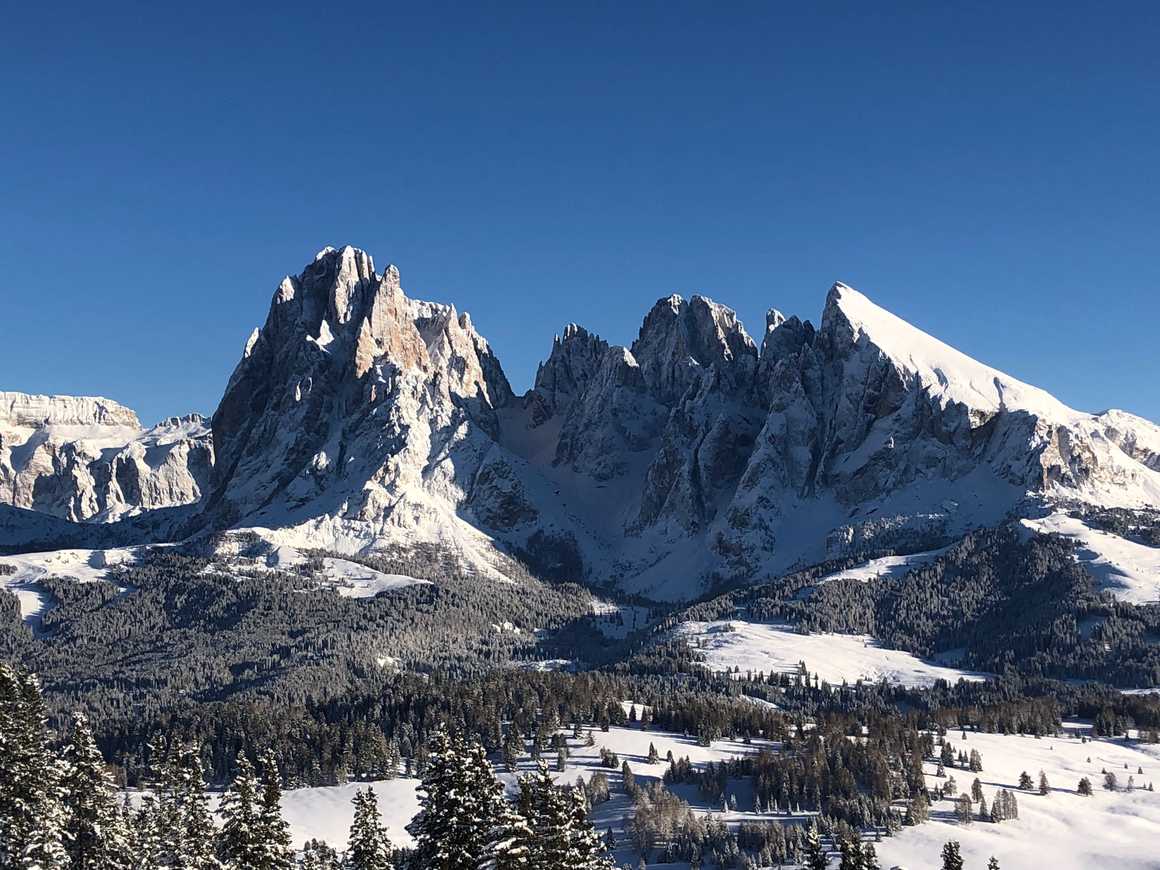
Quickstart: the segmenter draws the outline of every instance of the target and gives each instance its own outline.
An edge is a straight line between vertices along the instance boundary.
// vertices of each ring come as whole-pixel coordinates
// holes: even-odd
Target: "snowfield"
[[[138,552],[130,547],[106,550],[67,549],[0,557],[0,564],[14,569],[14,573],[0,574],[0,588],[14,594],[18,600],[22,619],[35,627],[51,604],[50,596],[41,583],[43,579],[51,576],[71,578],[83,583],[105,581],[108,568],[136,561]]]
[[[982,870],[991,854],[997,857],[1003,870],[1154,870],[1160,866],[1160,793],[1142,790],[1109,792],[1103,789],[1102,768],[1116,773],[1122,789],[1131,775],[1139,787],[1153,781],[1160,788],[1160,746],[1099,739],[1083,743],[1079,737],[1041,738],[968,732],[964,742],[955,731],[947,735],[956,748],[979,750],[985,768],[979,776],[988,806],[999,788],[1014,790],[1023,770],[1037,780],[1040,769],[1046,773],[1052,791],[1046,796],[1017,791],[1019,819],[995,824],[977,821],[964,827],[956,822],[950,799],[934,803],[929,823],[903,831],[877,845],[883,868],[899,865],[910,870],[939,867],[941,845],[951,838],[960,842],[966,867]],[[975,774],[949,769],[960,789],[969,789]],[[1085,775],[1093,782],[1094,795],[1086,798],[1075,793],[1079,779]],[[936,765],[926,764],[927,782],[932,787],[940,782],[934,775]]]
[[[1101,739],[1081,740],[1089,725],[1068,728],[1070,736],[1042,738],[968,732],[965,741],[956,730],[947,735],[956,749],[980,751],[985,769],[979,774],[988,806],[999,788],[1015,789],[1021,772],[1027,771],[1035,780],[1043,769],[1052,789],[1048,796],[1018,791],[1019,819],[996,824],[978,821],[964,827],[956,822],[950,799],[933,804],[930,822],[876,843],[883,868],[898,866],[912,870],[926,870],[940,866],[939,852],[946,840],[959,840],[968,869],[982,870],[991,854],[998,858],[1004,870],[1145,870],[1160,867],[1160,793],[1143,790],[1148,782],[1160,782],[1160,746]],[[638,779],[661,779],[667,766],[666,753],[689,758],[696,766],[776,747],[760,740],[749,744],[722,739],[705,748],[680,735],[641,729],[636,726],[593,729],[594,747],[568,737],[569,757],[565,771],[552,774],[558,784],[573,784],[601,769],[609,778],[613,798],[595,808],[592,821],[602,833],[612,826],[617,841],[616,860],[628,866],[637,867],[638,857],[625,839],[624,828],[631,806],[621,788],[621,771],[600,767],[599,748],[606,747],[628,763]],[[316,836],[339,848],[344,847],[352,813],[350,797],[368,784],[349,784],[337,787],[296,789],[285,793],[282,805],[297,845]],[[403,829],[417,811],[416,780],[402,778],[372,784],[393,843],[406,846],[412,842]],[[682,785],[672,788],[700,814],[710,815],[732,825],[744,821],[774,820],[794,824],[808,823],[811,814],[773,816],[754,813],[753,794],[747,782],[737,781],[732,791],[738,809],[726,812],[702,799],[695,787]],[[1139,789],[1110,792],[1103,789],[1103,768],[1116,773],[1122,787],[1131,775]],[[1074,793],[1081,776],[1091,779],[1096,793],[1087,799]],[[951,768],[960,790],[969,790],[975,774]],[[925,765],[930,788],[946,781],[935,778],[936,764]],[[512,792],[518,775],[502,771],[500,777]],[[656,765],[646,763],[651,742],[661,758]],[[519,773],[532,770],[532,763],[524,758]],[[655,865],[673,870],[687,865]]]
[[[787,626],[729,620],[716,622],[687,622],[676,628],[677,633],[704,655],[706,667],[714,671],[725,671],[739,668],[741,672],[799,672],[801,661],[805,663],[808,672],[833,685],[861,680],[875,682],[883,680],[909,687],[926,687],[941,679],[953,683],[961,679],[977,681],[989,678],[988,674],[965,671],[932,663],[900,650],[885,649],[868,635],[799,634]]]
[[[298,849],[309,839],[321,839],[340,849],[345,848],[353,813],[352,800],[356,791],[364,791],[368,786],[373,789],[392,844],[399,847],[413,847],[413,841],[404,828],[419,811],[417,788],[419,780],[408,778],[397,779],[364,783],[350,783],[340,786],[293,789],[284,792],[281,806],[284,817],[289,825],[293,844]]]
[[[323,559],[323,569],[327,578],[333,585],[340,596],[354,598],[371,598],[384,591],[402,588],[413,585],[429,585],[429,581],[419,579],[404,575],[383,573],[354,562],[344,559],[327,557]]]
[[[1080,520],[1060,511],[1042,519],[1026,519],[1022,521],[1026,527],[1043,534],[1058,534],[1077,542],[1075,558],[1088,569],[1095,579],[1099,588],[1107,590],[1119,600],[1138,605],[1160,601],[1160,549],[1137,543],[1108,532],[1087,526]]]

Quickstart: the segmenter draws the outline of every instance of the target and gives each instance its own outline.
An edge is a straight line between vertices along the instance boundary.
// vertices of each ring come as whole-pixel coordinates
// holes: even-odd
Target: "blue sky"
[[[1160,7],[1155,4],[707,4],[247,4],[46,4],[9,6],[0,61],[0,263],[0,389],[106,395],[135,407],[146,421],[189,410],[212,411],[251,328],[261,323],[280,276],[299,270],[321,246],[352,243],[399,265],[407,292],[469,309],[517,388],[527,387],[555,332],[575,320],[616,342],[630,342],[651,302],[672,292],[703,292],[734,307],[758,335],[768,306],[817,320],[829,284],[840,279],[944,340],[1083,409],[1121,407],[1159,420],[1156,261],[1160,247]]]

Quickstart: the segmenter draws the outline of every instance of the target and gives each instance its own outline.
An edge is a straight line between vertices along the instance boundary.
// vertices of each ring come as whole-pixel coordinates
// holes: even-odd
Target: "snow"
[[[1069,736],[1041,738],[968,732],[965,742],[955,730],[947,736],[956,749],[980,751],[984,769],[979,775],[989,805],[1000,787],[1014,790],[1022,770],[1037,780],[1042,768],[1053,790],[1048,796],[1017,791],[1020,819],[995,824],[981,822],[958,826],[949,799],[933,805],[930,821],[875,844],[883,867],[937,868],[942,844],[953,839],[960,842],[967,867],[980,868],[995,854],[1004,870],[1088,870],[1107,866],[1135,870],[1156,867],[1155,844],[1160,841],[1160,792],[1102,790],[1102,768],[1115,772],[1123,785],[1131,775],[1140,787],[1160,779],[1160,746],[1099,739],[1082,742],[1072,725]],[[558,785],[570,785],[601,770],[610,780],[613,799],[594,808],[593,821],[599,831],[612,827],[618,832],[617,860],[636,867],[636,853],[624,847],[623,828],[632,807],[620,788],[621,772],[600,766],[600,748],[605,747],[627,762],[638,780],[661,779],[667,767],[666,753],[688,758],[696,767],[777,747],[759,739],[749,744],[721,739],[704,748],[693,739],[666,732],[613,726],[606,732],[593,728],[594,746],[589,747],[566,731],[569,756],[564,771],[551,773]],[[283,810],[296,844],[318,837],[343,848],[352,817],[351,798],[365,783],[290,790],[283,794]],[[372,783],[393,844],[412,845],[404,827],[418,810],[416,779],[402,778]],[[750,783],[735,779],[728,790],[737,798],[737,809],[725,812],[704,800],[693,786],[678,785],[672,788],[700,815],[710,815],[729,824],[766,819],[801,824],[803,818],[756,814]],[[534,769],[531,760],[523,758],[515,773],[501,771],[498,775],[512,794],[518,776]],[[1080,776],[1091,778],[1096,794],[1086,799],[1074,793]],[[961,789],[969,789],[975,774],[950,768]],[[937,786],[936,764],[926,764],[928,786]],[[650,742],[660,757],[655,765],[647,762]]]
[[[371,598],[382,592],[414,585],[430,585],[428,581],[404,575],[383,573],[345,559],[328,557],[323,559],[323,569],[327,578],[333,583],[340,596],[352,598]]]
[[[404,575],[381,572],[357,562],[337,557],[324,557],[321,561],[321,579],[336,590],[340,596],[351,598],[372,598],[382,592],[414,585],[426,585],[428,581]],[[285,543],[278,543],[273,532],[263,528],[252,528],[247,531],[258,535],[269,548],[260,562],[254,565],[260,570],[290,570],[305,564],[309,559],[295,547]]]
[[[865,335],[904,371],[914,376],[931,394],[947,403],[958,402],[970,408],[992,413],[1002,410],[1023,410],[1052,420],[1073,421],[1091,416],[1069,408],[1044,390],[1034,387],[975,360],[878,306],[863,294],[839,282],[832,292],[839,308],[858,335]]]
[[[936,558],[945,552],[948,547],[909,555],[886,556],[870,560],[862,565],[836,572],[820,578],[814,585],[818,586],[841,580],[856,580],[864,583],[874,579],[895,579],[903,576],[912,570]]]
[[[45,578],[52,576],[70,578],[82,583],[104,581],[109,568],[137,559],[136,550],[131,548],[117,548],[107,550],[69,549],[0,557],[0,564],[16,569],[14,574],[0,574],[0,587],[14,594],[19,602],[22,619],[33,626],[37,625],[51,604],[51,597],[40,582]]]
[[[677,635],[686,639],[705,657],[705,666],[715,672],[739,668],[741,672],[799,672],[803,660],[809,673],[833,685],[861,680],[875,682],[882,680],[908,687],[926,687],[941,679],[953,683],[961,679],[980,682],[990,675],[942,666],[921,659],[907,652],[883,648],[872,638],[865,635],[817,634],[805,635],[796,633],[788,626],[730,620],[714,622],[686,622],[676,629]]]
[[[938,867],[941,845],[952,839],[960,842],[966,867],[983,868],[992,854],[1005,870],[1089,870],[1113,866],[1122,870],[1144,870],[1160,866],[1156,844],[1160,843],[1160,792],[1104,791],[1102,768],[1116,773],[1122,787],[1131,774],[1139,785],[1160,781],[1160,745],[1128,744],[1121,740],[1092,740],[1084,744],[1077,736],[1041,738],[968,732],[964,742],[954,730],[948,736],[956,749],[978,749],[985,769],[979,776],[988,806],[999,788],[1015,789],[1021,772],[1026,770],[1037,782],[1039,770],[1045,771],[1052,789],[1048,796],[1016,791],[1020,819],[996,824],[977,822],[965,827],[956,823],[950,800],[934,803],[931,821],[876,844],[883,868],[898,865],[909,868]],[[1077,782],[1085,775],[1092,781],[1095,794],[1087,798],[1076,795]],[[975,774],[950,769],[960,789],[969,789]],[[926,764],[927,782],[932,787],[940,782],[934,775],[936,765]]]
[[[1160,598],[1160,548],[1155,548],[1126,539],[1109,532],[1089,527],[1080,520],[1061,511],[1040,519],[1023,519],[1023,524],[1028,528],[1041,533],[1062,535],[1076,542],[1075,558],[1089,570],[1100,588],[1108,591],[1119,600],[1136,605],[1157,602]]]
[[[637,776],[661,779],[668,766],[665,755],[671,750],[675,758],[688,757],[695,766],[753,753],[775,745],[758,739],[749,744],[730,740],[717,740],[707,747],[698,745],[694,739],[671,733],[613,726],[606,732],[593,728],[594,747],[584,746],[584,739],[572,740],[570,729],[559,732],[568,735],[569,758],[564,772],[553,771],[552,776],[558,785],[574,785],[579,775],[587,779],[599,769],[607,774],[613,785],[614,799],[597,808],[593,822],[603,831],[610,823],[621,829],[629,803],[622,793],[617,793],[621,772],[600,766],[600,747],[606,747],[628,763]],[[311,838],[321,838],[337,848],[344,848],[353,812],[350,803],[355,791],[366,788],[368,783],[351,783],[341,786],[294,789],[284,792],[282,806],[296,846]],[[398,846],[410,846],[413,842],[403,829],[419,809],[416,791],[418,779],[399,778],[369,784],[374,788],[392,843]],[[518,772],[496,771],[510,793],[514,793],[518,776],[532,772],[535,766],[526,756],[518,766]],[[695,807],[700,803],[695,788],[677,788]],[[650,742],[656,746],[660,760],[654,764],[647,764]]]
[[[353,813],[352,799],[356,791],[365,791],[368,786],[374,790],[379,808],[391,842],[395,847],[411,847],[415,844],[404,828],[419,811],[417,790],[418,780],[400,777],[395,779],[368,783],[350,783],[339,786],[294,789],[283,792],[282,804],[283,816],[289,825],[293,844],[298,848],[309,839],[322,839],[338,849],[345,848]]]

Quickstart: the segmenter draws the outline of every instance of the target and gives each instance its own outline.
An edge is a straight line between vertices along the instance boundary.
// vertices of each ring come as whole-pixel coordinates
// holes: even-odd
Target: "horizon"
[[[359,29],[338,26],[303,4],[267,10],[25,7],[11,14],[12,46],[0,62],[11,133],[0,144],[0,253],[8,269],[0,389],[40,394],[100,395],[135,409],[145,424],[191,411],[212,414],[251,329],[261,324],[279,277],[299,272],[314,250],[349,243],[399,267],[408,296],[449,303],[468,313],[522,393],[565,323],[576,322],[613,344],[629,345],[655,299],[700,294],[732,307],[758,343],[768,307],[818,323],[826,290],[837,280],[960,352],[1092,413],[1115,407],[1160,422],[1160,396],[1152,375],[1160,300],[1148,284],[1160,214],[1160,118],[1143,110],[1160,78],[1160,57],[1151,47],[1160,9],[1137,2],[1108,11],[1074,5],[976,10],[909,8],[781,9],[755,3],[713,11],[689,3],[563,10],[516,4],[489,9],[347,6]]]

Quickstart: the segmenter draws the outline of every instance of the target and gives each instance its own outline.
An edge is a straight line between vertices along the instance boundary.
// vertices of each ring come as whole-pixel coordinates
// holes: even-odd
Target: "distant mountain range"
[[[515,396],[499,361],[465,312],[406,296],[394,265],[378,273],[368,253],[349,247],[323,250],[297,277],[286,277],[276,289],[265,324],[250,337],[211,422],[191,414],[144,430],[132,411],[105,399],[0,393],[0,500],[17,509],[0,514],[0,545],[10,550],[48,542],[173,539],[252,528],[267,545],[363,553],[435,544],[474,572],[499,577],[510,554],[544,577],[578,580],[660,600],[692,599],[716,584],[748,582],[833,557],[929,549],[1011,516],[1041,517],[1061,506],[1160,507],[1160,427],[1119,410],[1090,415],[966,356],[878,307],[863,294],[839,282],[828,293],[819,326],[770,310],[758,344],[729,308],[701,296],[661,298],[648,312],[632,347],[614,347],[575,323],[555,338],[529,392]],[[78,524],[110,523],[105,533]]]

